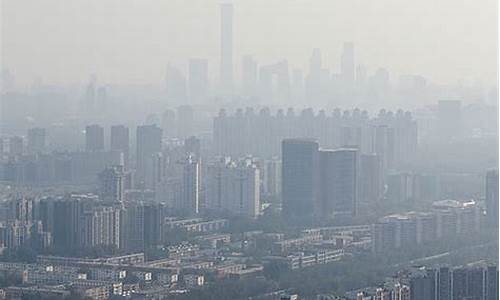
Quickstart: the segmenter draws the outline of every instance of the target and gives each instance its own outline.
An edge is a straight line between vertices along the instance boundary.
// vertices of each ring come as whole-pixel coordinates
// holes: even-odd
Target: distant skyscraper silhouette
[[[354,51],[354,44],[351,42],[346,42],[343,47],[343,51],[341,57],[341,75],[345,83],[350,84],[354,82],[355,78],[355,74]]]
[[[185,77],[179,69],[172,65],[168,63],[166,73],[166,86],[167,100],[169,104],[178,103],[186,103],[187,99],[187,92],[186,81]]]
[[[190,102],[194,104],[198,104],[206,101],[206,98],[208,95],[209,82],[208,77],[208,60],[204,59],[190,59],[189,62],[189,80],[188,78],[189,96]]]
[[[104,149],[104,128],[98,125],[94,124],[92,125],[86,126],[85,136],[86,138],[86,151],[91,152],[99,151],[103,151]]]
[[[155,125],[145,125],[137,127],[136,137],[137,143],[137,176],[140,182],[144,180],[147,171],[148,161],[152,159],[153,154],[161,152],[161,148],[162,130]]]
[[[251,55],[245,55],[242,59],[242,91],[245,96],[254,96],[256,91],[257,85],[257,74],[258,70],[257,63]]]
[[[110,144],[110,149],[113,151],[120,151],[123,153],[125,166],[128,166],[129,158],[130,147],[129,134],[129,128],[122,125],[116,125],[111,127]]]
[[[220,78],[222,87],[226,92],[230,92],[233,86],[233,5],[230,3],[222,3],[221,6],[221,69]]]
[[[192,135],[193,135],[194,117],[194,113],[192,107],[188,105],[183,105],[178,107],[177,112],[177,127],[178,131],[177,134],[179,138],[186,138]]]
[[[163,113],[162,118],[162,124],[163,134],[168,138],[172,138],[176,136],[177,134],[177,130],[176,123],[177,125],[176,118],[176,112],[173,110],[168,109]]]

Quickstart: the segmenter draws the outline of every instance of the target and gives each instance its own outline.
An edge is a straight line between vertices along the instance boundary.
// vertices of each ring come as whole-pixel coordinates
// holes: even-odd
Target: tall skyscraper
[[[230,3],[222,3],[221,6],[221,65],[220,78],[222,87],[225,92],[231,92],[233,85],[233,5]]]
[[[126,175],[123,169],[123,166],[112,166],[114,167],[109,167],[102,171],[98,176],[99,193],[101,198],[106,201],[113,202],[119,202],[123,201],[124,197],[124,191],[125,179]]]
[[[431,270],[423,270],[422,272],[411,277],[410,282],[410,292],[411,296],[410,299],[420,300],[424,300],[435,299],[436,289],[436,274],[435,270],[429,269]]]
[[[347,149],[327,150],[321,150],[319,156],[320,203],[318,214],[327,219],[337,216],[352,216],[356,215],[357,209],[358,185],[358,149]]]
[[[45,151],[46,143],[46,132],[44,128],[32,128],[28,130],[27,137],[27,147],[28,153],[34,154],[37,153],[41,153]]]
[[[199,212],[199,204],[200,182],[200,164],[198,160],[190,156],[189,156],[184,163],[183,175],[181,204],[180,206],[183,211],[189,215],[197,215]]]
[[[129,161],[130,144],[129,137],[129,128],[122,125],[116,125],[111,127],[110,144],[110,149],[113,151],[119,151],[123,153],[125,166],[128,167]]]
[[[143,203],[131,202],[127,202],[121,211],[120,218],[120,248],[130,252],[139,251],[144,251],[145,220],[144,206]]]
[[[80,230],[77,236],[79,241],[78,245],[83,248],[92,248],[98,246],[108,246],[115,247],[117,250],[120,246],[120,209],[110,206],[92,206],[91,208],[83,212],[80,223]]]
[[[205,102],[208,95],[209,84],[208,73],[208,60],[204,59],[189,59],[189,76],[188,80],[189,94],[190,103],[195,104],[199,104]]]
[[[343,51],[341,57],[341,75],[343,79],[346,84],[353,84],[355,79],[355,73],[354,50],[354,44],[351,42],[346,42],[343,46]]]
[[[148,160],[150,160],[153,154],[161,152],[162,130],[155,125],[144,125],[142,126],[138,126],[136,134],[137,150],[136,154],[137,156],[136,164],[137,176],[139,182],[144,181],[147,170]]]
[[[317,204],[318,176],[318,150],[319,146],[317,142],[313,140],[303,139],[286,139],[282,141],[282,200],[283,212],[285,216],[296,217],[307,217],[312,215]]]
[[[498,170],[489,170],[486,175],[486,210],[487,218],[489,225],[495,227],[493,228],[498,228],[499,224],[499,213],[498,215],[499,207],[499,183]]]
[[[104,128],[96,124],[86,126],[85,134],[86,142],[86,151],[91,152],[99,151],[103,151],[104,149]]]

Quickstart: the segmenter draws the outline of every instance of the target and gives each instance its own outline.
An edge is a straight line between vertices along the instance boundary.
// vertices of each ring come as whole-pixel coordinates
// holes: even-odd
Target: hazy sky
[[[287,57],[292,67],[304,68],[314,47],[321,48],[326,66],[337,72],[342,42],[355,41],[357,63],[365,64],[370,72],[381,66],[387,67],[392,74],[421,74],[438,83],[455,83],[458,79],[479,80],[486,84],[496,83],[497,57],[497,0],[235,0],[234,13],[235,71],[237,76],[242,54],[253,54],[260,63],[267,63]],[[29,83],[38,75],[47,83],[67,83],[87,80],[90,73],[96,72],[101,83],[159,83],[163,80],[166,63],[173,62],[184,70],[190,57],[210,58],[210,73],[217,78],[219,71],[219,0],[0,0],[2,28],[2,63],[15,73],[17,82]]]

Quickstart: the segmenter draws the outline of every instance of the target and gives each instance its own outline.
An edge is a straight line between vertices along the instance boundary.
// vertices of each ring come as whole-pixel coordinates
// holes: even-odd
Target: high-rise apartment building
[[[259,170],[255,164],[248,160],[236,161],[224,160],[208,165],[207,176],[206,209],[211,211],[224,212],[235,215],[246,216],[244,217],[255,218],[260,214],[260,187]]]
[[[98,177],[99,193],[102,200],[113,202],[120,202],[124,200],[124,191],[125,179],[126,175],[122,166],[119,165],[117,166],[108,167],[100,173],[99,173]]]
[[[201,176],[200,167],[200,161],[190,155],[183,164],[182,187],[181,205],[180,206],[181,210],[190,215],[196,215],[199,213],[200,189],[200,174]]]

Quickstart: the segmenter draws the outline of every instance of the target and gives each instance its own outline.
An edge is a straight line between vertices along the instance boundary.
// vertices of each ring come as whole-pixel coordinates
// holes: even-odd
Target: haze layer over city
[[[489,300],[498,299],[498,3],[494,1],[441,1],[239,0],[229,1],[199,0],[67,0],[5,0],[0,3],[1,27],[0,83],[0,299],[218,299]]]

